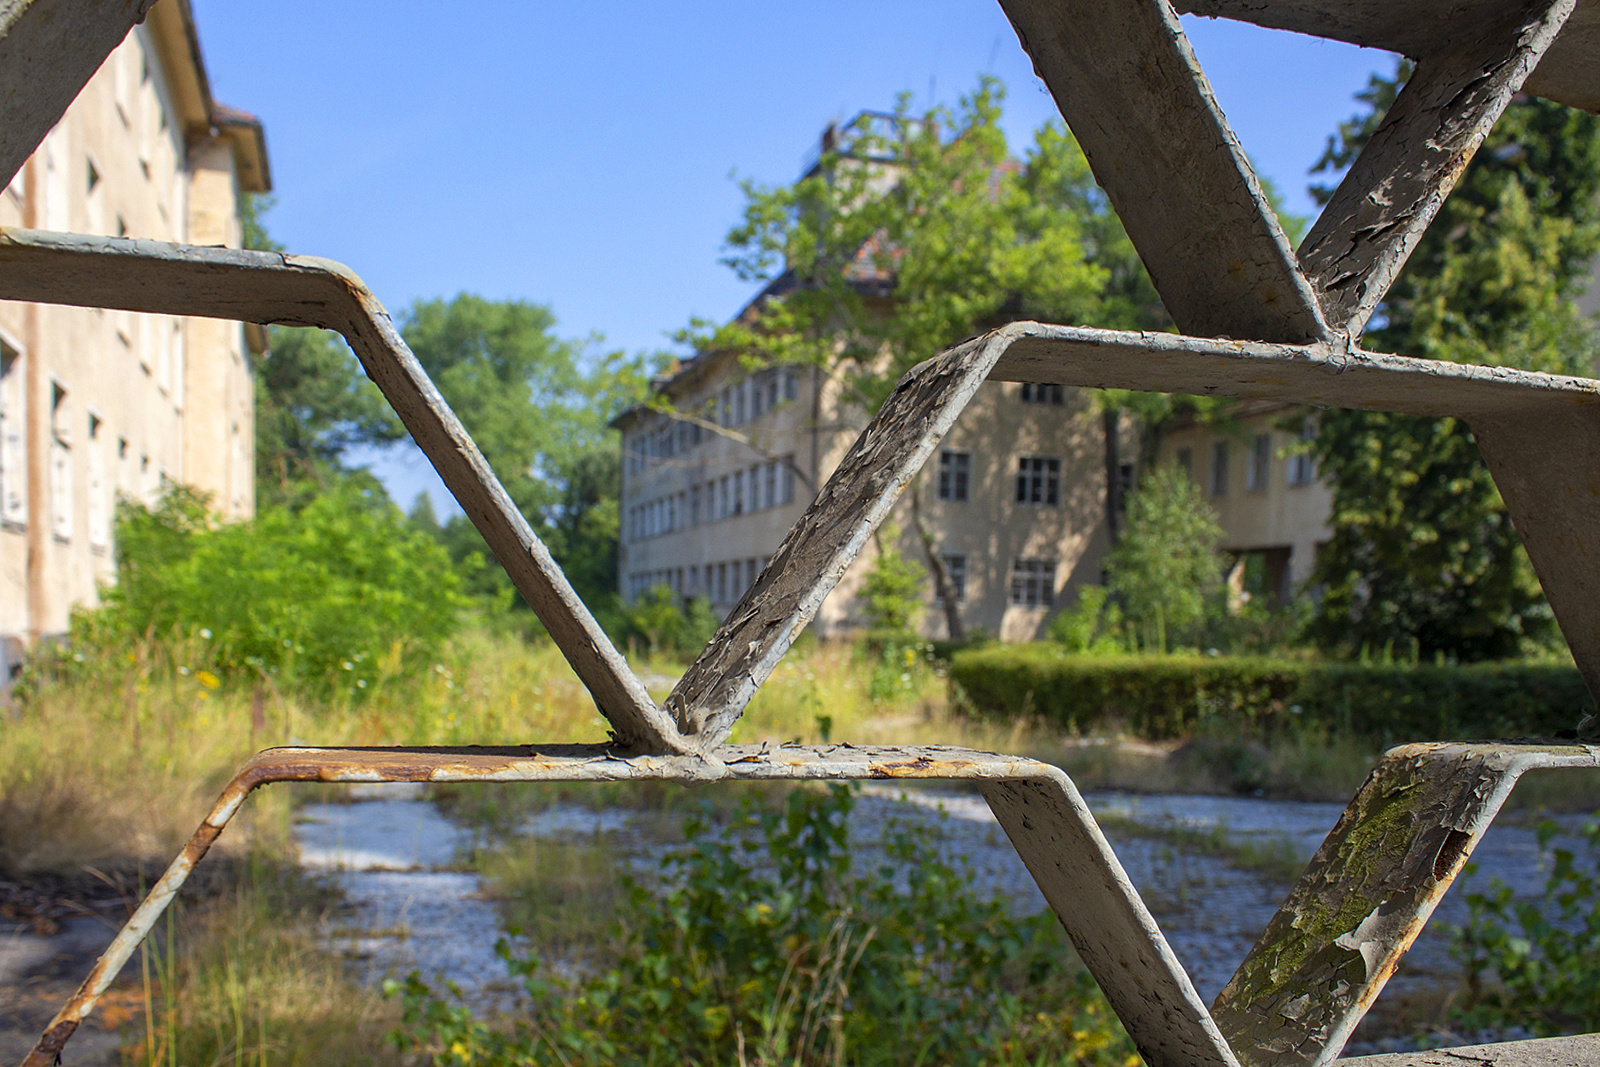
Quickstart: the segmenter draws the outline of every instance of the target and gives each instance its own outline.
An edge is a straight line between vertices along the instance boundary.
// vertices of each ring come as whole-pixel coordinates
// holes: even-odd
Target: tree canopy
[[[1321,412],[1313,451],[1333,491],[1332,538],[1319,555],[1313,580],[1325,590],[1312,625],[1313,637],[1330,650],[1392,649],[1428,657],[1495,658],[1553,637],[1553,621],[1507,513],[1464,421],[1343,410]],[[1541,100],[1519,98],[1506,110],[1395,282],[1366,336],[1366,347],[1414,356],[1555,372],[1593,373],[1600,344],[1572,301],[1600,246],[1600,118]],[[1366,107],[1331,138],[1321,166],[1343,169],[1370,138],[1408,73],[1404,66],[1392,77],[1374,77],[1360,100]]]
[[[700,346],[729,349],[771,362],[812,363],[841,368],[858,399],[872,411],[908,367],[975,333],[1014,317],[1132,327],[1164,324],[1166,318],[1125,234],[1093,180],[1078,144],[1058,123],[1041,126],[1022,161],[1013,156],[1000,125],[1004,89],[987,78],[956,106],[913,116],[904,97],[893,115],[865,114],[835,133],[816,167],[795,184],[769,187],[746,181],[744,219],[728,234],[726,263],[743,278],[767,286],[754,314],[693,338]]]
[[[512,498],[585,599],[593,601],[612,593],[616,588],[617,496],[620,479],[615,433],[607,426],[618,405],[619,357],[597,358],[588,344],[557,338],[554,315],[545,306],[521,301],[493,301],[465,292],[450,300],[417,301],[402,317],[402,335],[447,401],[456,412]],[[439,535],[458,562],[470,561],[472,587],[509,596],[509,585],[468,520],[458,515],[444,524]]]

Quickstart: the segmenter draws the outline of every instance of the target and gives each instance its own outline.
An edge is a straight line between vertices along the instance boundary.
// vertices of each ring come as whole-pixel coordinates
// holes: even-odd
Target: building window
[[[0,519],[9,524],[22,525],[26,523],[28,502],[27,486],[26,413],[26,392],[20,354],[0,340]]]
[[[1064,389],[1062,385],[1050,383],[1023,383],[1021,387],[1021,399],[1024,403],[1043,404],[1058,406],[1064,405]]]
[[[1270,433],[1264,433],[1253,436],[1250,453],[1247,460],[1246,481],[1245,490],[1253,492],[1262,492],[1268,488],[1271,453]]]
[[[938,484],[938,499],[965,503],[969,498],[970,466],[970,453],[957,451],[942,450],[939,459]]]
[[[52,383],[51,438],[51,470],[52,532],[58,540],[69,541],[73,531],[74,519],[72,507],[73,500],[71,438],[67,392],[59,383]]]
[[[1193,473],[1193,449],[1188,447],[1184,447],[1177,450],[1176,455],[1176,466],[1186,475],[1192,477]]]
[[[957,601],[964,601],[966,597],[967,556],[959,554],[948,554],[940,556],[947,578]]]
[[[1211,496],[1225,496],[1228,490],[1229,443],[1220,441],[1213,444],[1209,491]]]
[[[1039,457],[1020,457],[1016,486],[1016,501],[1023,504],[1045,506],[1057,506],[1059,502],[1060,460],[1055,458]]]
[[[783,457],[780,467],[779,500],[779,505],[785,505],[793,502],[795,481],[794,459],[793,454]]]
[[[1307,417],[1302,423],[1295,452],[1289,458],[1287,478],[1288,485],[1292,487],[1303,487],[1311,484],[1316,479],[1315,461],[1310,451],[1310,446],[1316,435],[1316,427],[1313,421]]]
[[[1054,559],[1022,558],[1014,561],[1011,578],[1010,597],[1011,604],[1029,608],[1052,607],[1054,598],[1056,563]]]
[[[109,547],[111,535],[112,494],[106,478],[106,438],[103,420],[91,411],[89,415],[87,444],[88,488],[87,515],[89,544],[92,550],[103,551]]]

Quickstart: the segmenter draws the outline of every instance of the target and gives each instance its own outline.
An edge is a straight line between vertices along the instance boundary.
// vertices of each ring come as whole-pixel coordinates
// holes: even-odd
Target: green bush
[[[634,886],[618,918],[622,957],[601,973],[570,986],[503,942],[500,951],[526,996],[508,1027],[478,1019],[456,999],[438,996],[414,975],[401,987],[405,1028],[396,1035],[401,1046],[449,1067],[539,1064],[1042,1064],[1121,1065],[1136,1061],[1130,1043],[1086,973],[1073,968],[1053,918],[1014,920],[1003,903],[978,897],[969,870],[946,863],[929,831],[900,827],[890,830],[881,867],[853,869],[846,841],[853,794],[837,784],[828,791],[795,790],[781,812],[744,808],[734,827],[715,830],[697,819],[686,825],[688,844],[665,859],[666,888]]]
[[[1129,499],[1126,529],[1108,554],[1106,564],[1108,587],[1126,615],[1128,639],[1142,649],[1163,653],[1174,647],[1194,647],[1207,616],[1221,613],[1223,598],[1221,542],[1222,531],[1216,512],[1208,505],[1193,477],[1175,467],[1160,467],[1147,474]]]
[[[927,571],[921,564],[904,556],[897,546],[900,530],[890,524],[879,531],[876,540],[878,551],[862,582],[861,593],[864,604],[863,610],[871,628],[894,631],[912,630],[922,615],[921,589]]]
[[[1573,729],[1592,703],[1579,673],[1570,666],[1522,663],[1421,666],[1314,662],[1245,657],[1171,656],[1076,656],[1054,645],[1010,645],[960,652],[952,658],[949,674],[976,713],[1000,719],[1034,718],[1071,733],[1118,729],[1149,739],[1180,738],[1219,724],[1249,737],[1310,728],[1387,744],[1401,741],[1559,735]]]
[[[633,604],[623,606],[621,611],[624,639],[636,639],[642,642],[648,652],[692,657],[698,654],[715,634],[719,620],[708,600],[699,597],[682,600],[665,584],[659,584],[644,592]]]
[[[401,672],[435,660],[444,641],[456,629],[461,602],[459,582],[442,547],[410,526],[394,506],[350,490],[321,495],[298,514],[273,506],[249,522],[213,525],[201,496],[175,486],[153,510],[126,504],[118,518],[118,583],[106,591],[101,610],[80,614],[73,623],[73,645],[78,654],[113,653],[142,638],[166,639],[207,649],[203,667],[225,679],[234,676],[293,681],[318,692],[360,695],[382,674]]]
[[[1455,954],[1466,970],[1466,996],[1452,1008],[1452,1023],[1466,1030],[1521,1028],[1541,1037],[1591,1032],[1600,1029],[1600,883],[1593,864],[1600,851],[1600,823],[1590,823],[1583,830],[1588,855],[1580,861],[1570,849],[1549,848],[1558,827],[1548,820],[1539,826],[1539,843],[1546,852],[1550,871],[1541,901],[1514,901],[1510,888],[1496,879],[1490,891],[1469,894],[1470,920],[1456,932]]]

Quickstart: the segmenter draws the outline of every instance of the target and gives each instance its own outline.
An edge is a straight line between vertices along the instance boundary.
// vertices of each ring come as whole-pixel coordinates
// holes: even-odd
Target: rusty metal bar
[[[270,782],[542,782],[663,780],[680,782],[804,780],[935,779],[977,782],[1014,840],[1086,964],[1151,1067],[1193,1067],[1198,1064],[1234,1067],[1236,1060],[1069,778],[1059,769],[1031,759],[946,747],[857,747],[844,744],[825,746],[727,746],[709,756],[625,756],[604,745],[423,748],[275,748],[256,754],[230,782],[203,823],[24,1061],[24,1067],[49,1067],[252,790]]]
[[[706,751],[717,745],[944,433],[983,379],[1247,397],[1430,415],[1457,415],[1488,428],[1512,420],[1545,429],[1545,447],[1570,458],[1552,468],[1575,480],[1600,474],[1569,459],[1592,454],[1548,429],[1566,427],[1574,434],[1600,432],[1600,384],[1590,380],[1368,353],[1344,339],[1297,346],[1015,322],[913,368],[668,700],[673,713],[657,709],[522,518],[399,336],[380,304],[347,267],[310,257],[12,230],[0,232],[0,298],[323,326],[344,334],[552,633],[624,743],[643,751]],[[1600,569],[1568,564],[1536,550],[1536,566],[1563,579],[1547,585],[1558,620],[1593,691],[1600,693],[1600,625],[1582,625],[1589,612],[1600,611]],[[1582,527],[1591,495],[1543,499],[1567,527]],[[1522,529],[1534,547],[1536,531]]]
[[[1386,752],[1213,1006],[1215,1018],[1244,1067],[1319,1067],[1335,1058],[1468,859],[1519,777],[1532,768],[1600,768],[1600,748],[1588,745],[1436,744],[1405,745]]]
[[[134,25],[143,20],[156,0],[8,0],[0,5],[0,188],[7,186],[87,82]]]
[[[0,298],[319,327],[341,332],[467,514],[594,698],[622,746],[649,753],[692,749],[654,702],[577,595],[401,337],[386,310],[352,271],[334,262],[312,257],[171,244],[149,241],[0,229]]]
[[[1442,1049],[1424,1052],[1397,1053],[1347,1058],[1336,1061],[1337,1067],[1591,1067],[1600,1062],[1600,1033],[1570,1037],[1535,1039]]]
[[[1405,4],[1380,0],[1176,0],[1176,9],[1208,17],[1225,17],[1421,58],[1454,46],[1461,35],[1503,17],[1508,5],[1504,0],[1409,0]],[[1541,63],[1528,78],[1526,88],[1530,93],[1595,113],[1600,107],[1600,0],[1579,0],[1574,14]]]
[[[1250,165],[1221,112],[1168,0],[1000,0],[1022,43],[1084,151],[1099,185],[1106,191],[1174,321],[1184,333],[1304,343],[1325,337],[1328,331],[1317,300]]]
[[[1568,20],[1577,0],[1542,0],[1530,8],[1470,26],[1448,50],[1430,54],[1421,61],[1300,246],[1299,258],[1320,300],[1330,327],[1358,336],[1488,132]]]

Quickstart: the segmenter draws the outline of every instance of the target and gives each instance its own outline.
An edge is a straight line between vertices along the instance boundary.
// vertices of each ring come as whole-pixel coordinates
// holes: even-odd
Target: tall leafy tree
[[[345,457],[353,448],[383,446],[403,438],[404,432],[395,414],[342,339],[329,331],[273,326],[268,328],[269,352],[254,365],[257,506],[283,505],[299,508],[336,484],[382,494],[382,487],[368,471],[349,467]],[[267,251],[285,250],[269,234],[262,218],[274,203],[273,198],[244,193],[239,203],[244,248]]]
[[[1221,527],[1215,511],[1206,503],[1195,480],[1177,467],[1163,466],[1146,477],[1131,498],[1126,532],[1108,555],[1108,588],[1118,597],[1131,631],[1141,648],[1165,653],[1173,645],[1192,644],[1222,591]]]
[[[1040,127],[1021,161],[1013,155],[1000,125],[1004,88],[987,78],[954,108],[912,115],[904,98],[893,116],[870,116],[836,133],[816,168],[792,185],[769,187],[747,182],[745,216],[729,235],[727,262],[742,278],[766,286],[756,314],[691,338],[700,347],[737,351],[754,362],[817,363],[836,373],[863,412],[873,412],[909,367],[984,329],[1018,318],[1136,328],[1163,328],[1167,322],[1153,289],[1072,136],[1057,123]],[[953,637],[961,632],[955,594],[922,514],[916,485],[909,493],[913,520]],[[1107,444],[1116,445],[1116,420],[1107,419]]]
[[[478,445],[514,501],[587,601],[613,593],[616,584],[617,496],[620,481],[615,434],[606,426],[619,401],[612,388],[618,375],[611,363],[592,360],[585,344],[557,338],[553,313],[542,305],[520,301],[493,301],[463,293],[450,300],[418,301],[403,316],[402,335]],[[458,515],[444,524],[439,535],[458,561],[467,563],[469,584],[476,592],[505,594],[509,586],[469,521]]]
[[[364,373],[341,337],[322,330],[271,327],[269,353],[255,367],[257,504],[280,504],[298,508],[337,483],[382,492],[376,481],[367,471],[351,467],[346,459],[353,448],[385,446],[402,438],[405,433],[392,409]]]
[[[1313,451],[1333,490],[1333,536],[1319,557],[1313,579],[1325,589],[1312,625],[1313,636],[1330,650],[1391,649],[1475,659],[1514,655],[1524,644],[1553,637],[1553,622],[1520,542],[1466,424],[1459,420],[1348,411],[1321,412]],[[1507,109],[1401,273],[1365,337],[1368,348],[1428,358],[1592,375],[1600,345],[1571,300],[1600,248],[1600,118],[1544,101],[1520,98]],[[1409,71],[1402,66],[1393,77],[1375,77],[1359,99],[1365,107],[1331,138],[1321,166],[1344,168],[1370,138]]]

